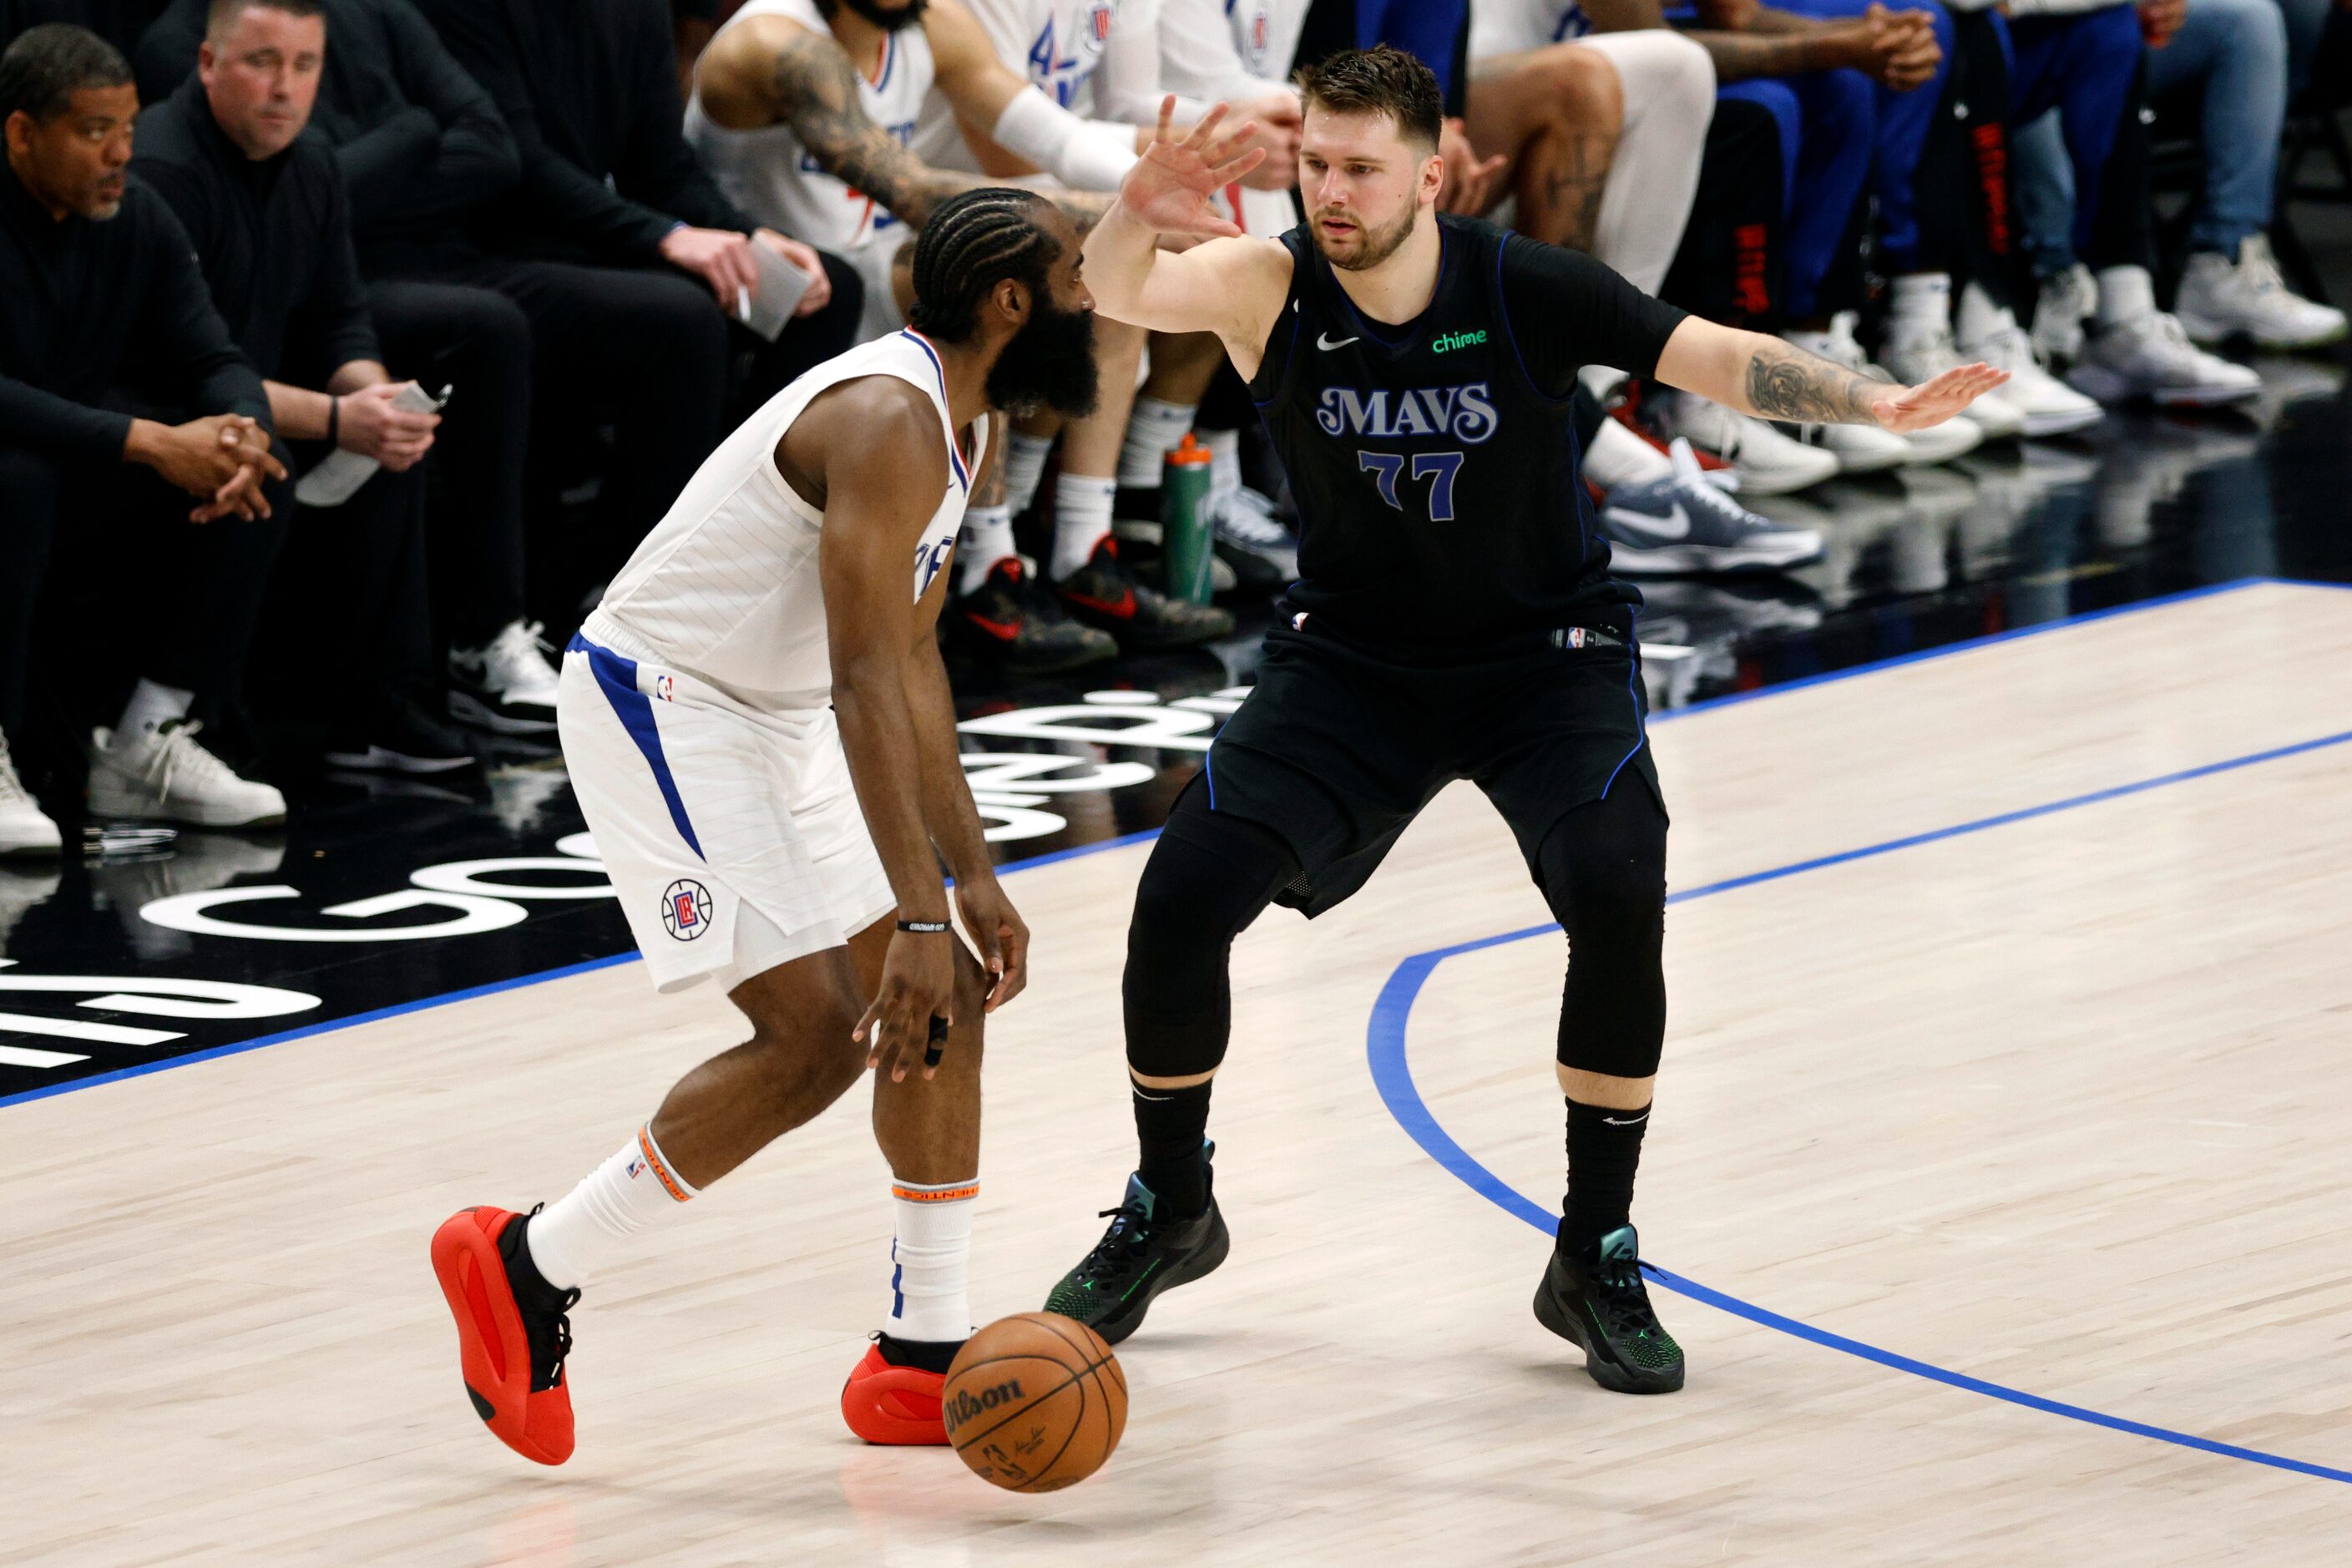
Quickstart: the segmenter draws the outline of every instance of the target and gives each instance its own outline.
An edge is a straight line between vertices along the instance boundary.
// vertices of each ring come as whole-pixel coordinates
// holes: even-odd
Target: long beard
[[[929,0],[910,0],[901,8],[886,7],[876,0],[819,0],[819,10],[829,18],[836,5],[843,6],[875,26],[894,33],[918,22],[927,8]]]
[[[1412,231],[1417,216],[1417,209],[1409,209],[1389,228],[1377,230],[1360,224],[1357,243],[1354,249],[1344,257],[1334,255],[1323,247],[1319,226],[1313,231],[1319,249],[1323,249],[1327,259],[1333,267],[1347,270],[1367,270],[1388,259],[1405,241]]]
[[[1057,310],[1041,292],[1034,297],[1037,307],[1029,322],[1004,345],[985,381],[984,391],[992,405],[1021,416],[1047,409],[1066,418],[1081,418],[1095,411],[1099,380],[1094,354],[1094,321],[1092,311]]]

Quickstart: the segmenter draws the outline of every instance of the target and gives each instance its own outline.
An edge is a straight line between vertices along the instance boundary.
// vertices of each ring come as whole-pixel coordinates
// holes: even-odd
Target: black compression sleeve
[[[1587,363],[1605,364],[1640,375],[1652,375],[1667,341],[1688,313],[1641,292],[1614,271],[1588,255],[1513,235],[1507,237],[1502,261],[1502,287],[1510,326],[1531,378],[1548,396],[1566,396],[1579,366]]]

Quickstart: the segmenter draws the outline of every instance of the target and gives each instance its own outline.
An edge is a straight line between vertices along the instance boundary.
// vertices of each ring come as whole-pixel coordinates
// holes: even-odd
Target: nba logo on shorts
[[[667,702],[674,702],[674,678],[667,674],[656,676],[655,696]]]
[[[665,893],[662,912],[663,926],[669,936],[683,942],[698,939],[709,928],[711,905],[710,896],[704,884],[689,879],[679,879],[669,885]]]

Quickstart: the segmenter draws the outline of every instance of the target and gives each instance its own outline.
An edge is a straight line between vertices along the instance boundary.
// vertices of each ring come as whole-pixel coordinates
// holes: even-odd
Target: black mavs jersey
[[[1613,582],[1581,476],[1570,405],[1576,370],[1589,361],[1647,375],[1685,312],[1643,295],[1592,258],[1468,220],[1442,216],[1439,285],[1420,317],[1397,326],[1368,320],[1349,299],[1304,226],[1283,237],[1295,262],[1290,293],[1250,387],[1280,455],[1302,519],[1300,574],[1290,605],[1355,641],[1419,658],[1497,646],[1533,631],[1581,624],[1629,632],[1633,592]]]
[[[1549,833],[1577,805],[1608,797],[1622,778],[1663,805],[1645,743],[1631,589],[1613,581],[1581,478],[1570,401],[1578,367],[1587,360],[1647,374],[1685,313],[1644,296],[1592,259],[1473,222],[1442,216],[1439,286],[1419,318],[1396,327],[1367,320],[1347,298],[1305,228],[1289,233],[1294,282],[1251,389],[1277,446],[1303,519],[1299,580],[1267,640],[1256,686],[1214,742],[1192,805],[1259,823],[1286,840],[1300,872],[1276,900],[1318,914],[1359,888],[1416,813],[1451,780],[1474,780],[1509,823],[1533,868]],[[1601,638],[1573,637],[1571,627],[1616,633]]]

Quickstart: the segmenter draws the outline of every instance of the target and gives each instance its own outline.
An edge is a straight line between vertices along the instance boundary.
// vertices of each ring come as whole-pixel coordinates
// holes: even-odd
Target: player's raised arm
[[[1241,178],[1264,160],[1264,150],[1249,147],[1250,127],[1221,138],[1217,132],[1226,107],[1220,103],[1181,140],[1172,133],[1173,95],[1162,101],[1159,138],[1127,174],[1112,209],[1087,237],[1085,252],[1087,280],[1102,315],[1159,331],[1216,331],[1244,371],[1254,371],[1258,352],[1288,289],[1289,255],[1278,242],[1248,238],[1211,205],[1212,194]],[[1162,251],[1158,245],[1160,235],[1216,237],[1181,253]]]
[[[1689,317],[1675,330],[1657,363],[1657,377],[1669,384],[1758,417],[1809,423],[1874,424],[1897,434],[1924,428],[1958,415],[1980,395],[2008,381],[2008,374],[1980,363],[1956,367],[1915,388],[1884,382],[1811,354],[1779,339]]]
[[[938,505],[948,463],[935,407],[908,383],[878,375],[857,381],[817,400],[793,425],[776,454],[779,469],[807,498],[807,485],[822,488],[824,518],[818,555],[827,627],[834,709],[856,794],[904,922],[940,925],[938,931],[899,931],[889,945],[881,984],[855,1033],[877,1067],[886,1047],[895,1052],[894,1079],[918,1060],[933,1017],[953,1019],[953,936],[947,931],[948,901],[920,804],[921,755],[909,686],[916,612],[908,589],[915,549]]]

